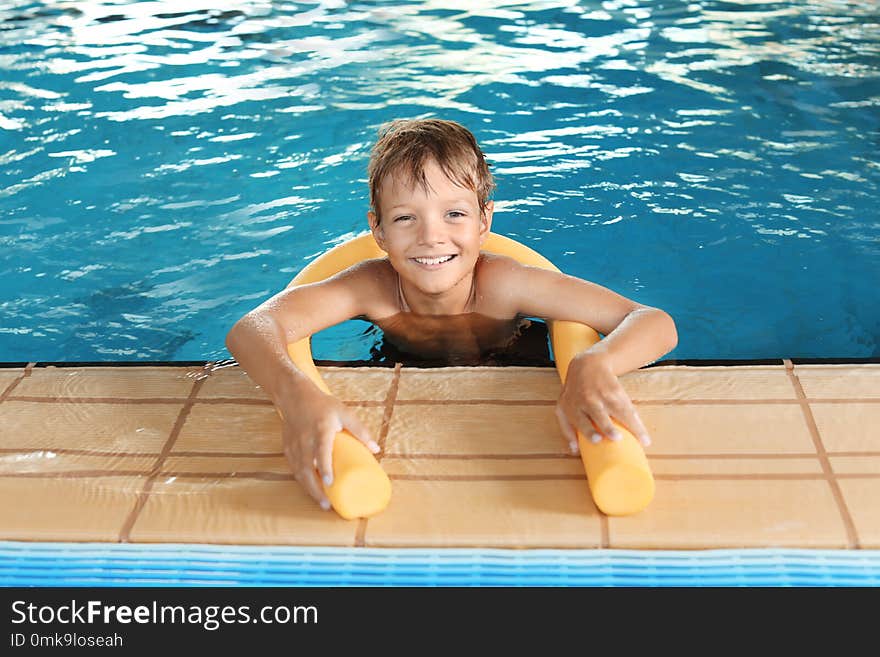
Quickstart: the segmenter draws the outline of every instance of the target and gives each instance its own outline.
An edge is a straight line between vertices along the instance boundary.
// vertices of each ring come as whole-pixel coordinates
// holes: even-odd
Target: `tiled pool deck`
[[[333,392],[352,406],[380,440],[381,463],[393,481],[393,499],[385,513],[367,520],[346,521],[315,506],[294,480],[280,450],[279,419],[271,404],[238,368],[203,365],[101,366],[24,366],[0,368],[0,540],[54,542],[193,543],[362,547],[611,548],[648,549],[779,548],[878,549],[880,540],[880,364],[795,364],[783,359],[774,365],[701,366],[659,365],[621,377],[654,440],[647,454],[657,482],[656,498],[645,512],[629,517],[606,517],[593,506],[579,457],[569,456],[552,412],[561,387],[555,369],[515,367],[446,369],[327,367],[320,368]]]

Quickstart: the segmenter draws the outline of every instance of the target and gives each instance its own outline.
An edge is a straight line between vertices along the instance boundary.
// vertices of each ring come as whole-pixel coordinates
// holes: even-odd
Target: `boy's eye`
[[[409,215],[401,215],[403,216],[399,216],[394,219],[395,222],[411,220],[413,217]]]
[[[452,217],[453,218],[460,218],[465,216],[465,213],[461,211],[455,210],[448,212],[448,216]]]

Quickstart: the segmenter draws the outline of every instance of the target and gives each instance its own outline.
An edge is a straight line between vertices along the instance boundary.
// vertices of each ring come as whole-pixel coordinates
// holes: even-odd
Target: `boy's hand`
[[[330,502],[321,483],[330,486],[333,482],[332,448],[336,434],[345,429],[362,442],[375,454],[380,448],[358,417],[338,399],[321,391],[316,388],[311,394],[298,396],[294,403],[281,403],[283,451],[292,469],[296,479],[324,510],[330,510]]]
[[[622,436],[611,421],[612,417],[630,430],[644,446],[650,445],[651,440],[628,395],[614,374],[605,357],[601,354],[587,352],[574,358],[569,367],[566,381],[556,407],[556,413],[563,435],[568,441],[571,452],[576,454],[578,450],[576,430],[589,440],[597,444],[604,436],[612,440],[621,440]]]

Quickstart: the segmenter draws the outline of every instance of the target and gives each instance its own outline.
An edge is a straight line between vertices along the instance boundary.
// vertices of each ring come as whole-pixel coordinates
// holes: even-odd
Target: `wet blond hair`
[[[412,185],[418,184],[427,192],[428,184],[424,169],[426,161],[434,160],[449,180],[457,185],[474,191],[478,199],[481,215],[485,211],[495,184],[484,155],[472,133],[465,127],[453,121],[438,119],[397,119],[381,125],[377,141],[372,150],[368,167],[370,203],[377,220],[381,221],[379,210],[379,191],[384,180],[394,174],[400,174]]]

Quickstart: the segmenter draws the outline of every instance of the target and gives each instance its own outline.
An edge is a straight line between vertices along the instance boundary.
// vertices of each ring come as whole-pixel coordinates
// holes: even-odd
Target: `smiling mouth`
[[[436,257],[416,257],[411,259],[417,263],[424,266],[438,266],[450,261],[458,256],[454,255],[448,255]]]

